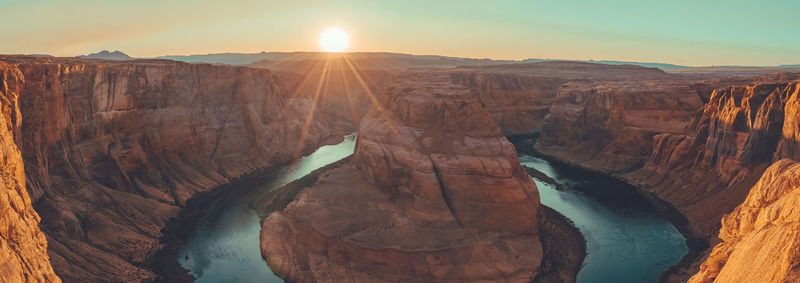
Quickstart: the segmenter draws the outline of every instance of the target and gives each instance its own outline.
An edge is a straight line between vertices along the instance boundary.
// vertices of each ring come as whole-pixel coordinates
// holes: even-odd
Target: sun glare
[[[349,39],[347,33],[337,27],[329,28],[323,32],[320,38],[320,44],[322,48],[325,52],[343,52],[347,48],[349,43]]]

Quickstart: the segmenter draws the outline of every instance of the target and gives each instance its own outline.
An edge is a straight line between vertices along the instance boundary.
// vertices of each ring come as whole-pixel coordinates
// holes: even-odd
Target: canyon
[[[732,282],[741,280],[790,281],[797,277],[795,190],[797,186],[799,76],[795,73],[722,77],[712,74],[678,74],[637,66],[615,66],[576,62],[550,62],[446,68],[388,70],[308,67],[315,62],[278,71],[261,68],[156,60],[113,61],[0,55],[2,75],[0,146],[2,171],[0,235],[0,279],[8,281],[153,281],[163,276],[153,266],[155,255],[168,244],[167,232],[190,201],[223,189],[225,185],[284,164],[357,130],[359,134],[354,156],[325,168],[283,209],[265,217],[260,248],[271,269],[285,279],[330,281],[339,280],[442,279],[529,280],[543,273],[548,251],[541,229],[552,229],[539,202],[537,188],[519,164],[516,152],[504,136],[515,134],[540,134],[534,150],[556,160],[614,177],[636,186],[688,237],[694,251],[662,278],[669,281]],[[747,256],[759,257],[759,265],[749,265]],[[760,277],[746,277],[752,267]]]
[[[156,275],[148,267],[152,255],[164,246],[162,232],[189,199],[247,174],[292,160],[297,156],[352,131],[351,111],[336,113],[332,109],[350,109],[364,104],[365,99],[349,99],[345,94],[313,106],[314,85],[301,88],[301,77],[285,74],[274,74],[267,70],[238,67],[222,67],[205,64],[193,65],[170,61],[147,61],[130,63],[25,57],[6,57],[2,60],[14,66],[25,83],[19,85],[19,106],[23,113],[16,130],[25,167],[28,193],[36,210],[42,217],[41,227],[47,237],[49,259],[60,277],[67,281],[138,281],[155,279]],[[307,112],[317,106],[313,119]]]
[[[0,73],[3,83],[0,93],[0,271],[0,281],[7,282],[60,282],[53,269],[47,256],[47,243],[44,235],[38,227],[40,217],[32,207],[31,200],[26,189],[26,181],[22,158],[19,148],[21,144],[21,117],[19,97],[24,80],[21,71],[12,65],[0,61]]]
[[[326,169],[310,187],[302,191],[284,210],[273,213],[264,220],[261,237],[262,253],[273,271],[282,278],[292,281],[336,281],[369,282],[404,280],[463,281],[527,281],[537,276],[543,255],[538,226],[540,220],[538,192],[535,185],[520,166],[514,149],[491,119],[488,112],[470,98],[466,88],[450,84],[446,76],[422,73],[409,75],[387,98],[388,102],[379,105],[361,121],[356,149],[351,161]]]

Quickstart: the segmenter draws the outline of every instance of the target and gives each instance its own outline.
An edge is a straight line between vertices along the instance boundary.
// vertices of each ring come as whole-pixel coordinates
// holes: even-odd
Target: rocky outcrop
[[[286,280],[335,282],[344,281],[464,281],[487,280],[529,281],[536,276],[543,256],[538,230],[539,198],[535,185],[520,166],[513,145],[506,140],[488,114],[464,87],[451,84],[445,74],[406,74],[402,84],[390,88],[393,93],[383,107],[376,109],[362,120],[356,149],[352,162],[330,168],[283,210],[272,214],[264,220],[261,237],[262,254],[274,272]]]
[[[20,70],[12,65],[0,62],[0,282],[61,282],[52,269],[47,252],[47,241],[38,226],[40,219],[33,207],[27,191],[23,161],[19,148],[21,144],[21,115],[19,107],[19,94],[24,83],[24,79]]]
[[[612,173],[631,171],[642,166],[652,152],[652,136],[659,133],[680,133],[703,104],[702,96],[690,85],[672,81],[648,81],[636,80],[613,82],[571,82],[564,85],[558,92],[557,101],[550,110],[549,115],[545,118],[541,137],[536,146],[539,151],[554,155],[563,160]]]
[[[615,82],[600,84],[569,83],[560,90],[558,100],[545,120],[541,140],[536,146],[539,151],[587,168],[615,175],[652,193],[676,207],[687,217],[693,232],[710,237],[718,225],[718,219],[742,201],[747,192],[767,165],[778,156],[773,157],[784,126],[782,105],[788,100],[787,84],[770,84],[791,78],[769,77],[702,81],[686,80]],[[749,81],[765,81],[757,85],[714,90],[715,86],[733,83],[745,84]],[[789,142],[783,142],[780,148],[792,148]]]
[[[687,129],[687,133],[661,134],[654,137],[652,154],[642,169],[624,176],[633,183],[647,186],[660,197],[668,201],[684,212],[695,230],[708,235],[718,227],[720,217],[742,202],[765,168],[774,161],[783,158],[796,158],[791,149],[798,143],[791,141],[792,127],[796,128],[796,122],[785,118],[786,112],[790,115],[798,111],[789,108],[792,100],[797,100],[797,83],[762,83],[718,89],[712,93],[710,99]]]
[[[683,231],[712,243],[720,218],[742,202],[765,169],[774,161],[784,158],[797,158],[797,117],[798,84],[796,75],[775,75],[764,77],[718,79],[704,81],[686,80],[591,83],[593,84],[567,83],[559,92],[558,99],[545,120],[541,138],[535,147],[541,152],[580,166],[616,176],[667,202],[679,210],[688,219]],[[681,275],[675,280],[685,280],[688,271],[681,271]],[[730,83],[736,86],[716,88]],[[703,249],[698,241],[696,249]]]
[[[492,118],[500,127],[504,135],[522,134],[541,131],[542,122],[550,107],[555,101],[555,95],[561,84],[565,82],[565,78],[552,78],[528,76],[509,73],[463,73],[457,72],[451,74],[451,80],[455,83],[469,87],[473,98],[480,103],[491,114]]]
[[[769,167],[750,191],[745,201],[729,214],[723,217],[719,237],[723,242],[716,246],[702,265],[699,272],[688,281],[691,282],[798,282],[800,278],[800,253],[798,249],[800,237],[800,176],[800,163],[794,160],[782,159]]]
[[[22,115],[19,139],[24,160],[29,192],[42,219],[42,228],[48,237],[50,258],[57,273],[67,281],[137,281],[157,278],[148,267],[150,257],[164,245],[160,240],[163,228],[169,224],[189,199],[238,177],[293,160],[298,156],[354,130],[357,121],[370,103],[357,80],[371,86],[379,85],[385,77],[350,79],[351,86],[345,94],[335,79],[273,73],[262,69],[182,63],[162,60],[145,60],[121,62],[34,57],[1,57],[2,61],[17,66],[25,80],[20,86],[19,104]]]
[[[659,69],[628,65],[620,66],[576,62],[558,61],[479,67],[462,67],[450,74],[451,80],[454,84],[462,85],[469,88],[472,95],[491,115],[494,120],[500,127],[504,135],[525,134],[541,132],[544,118],[556,101],[556,96],[560,87],[567,81],[579,81],[584,82],[592,80],[614,81],[634,78],[638,79],[669,78],[675,77],[665,73]]]

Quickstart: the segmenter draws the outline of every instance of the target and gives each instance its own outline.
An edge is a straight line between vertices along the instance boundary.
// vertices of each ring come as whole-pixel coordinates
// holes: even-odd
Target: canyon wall
[[[472,97],[486,109],[505,135],[537,133],[541,131],[544,119],[555,102],[558,91],[564,82],[573,81],[585,82],[590,81],[615,81],[634,78],[638,79],[671,78],[675,77],[658,69],[627,65],[622,66],[560,61],[552,61],[527,64],[518,64],[481,67],[464,67],[450,70],[450,79],[453,84],[467,87]]]
[[[47,242],[44,235],[38,226],[40,219],[39,215],[34,210],[26,186],[25,174],[23,162],[19,147],[22,143],[21,134],[21,114],[19,106],[19,96],[24,83],[24,78],[21,71],[13,65],[0,62],[0,245],[0,282],[61,282],[54,272],[47,254]]]
[[[783,122],[782,105],[786,101],[787,83],[777,84],[797,77],[771,76],[766,77],[701,80],[688,79],[593,83],[567,83],[559,91],[558,98],[545,119],[540,141],[536,146],[538,150],[561,160],[601,172],[615,175],[670,203],[688,218],[691,232],[707,238],[712,237],[719,225],[719,219],[742,201],[763,170],[775,159],[773,152],[793,152],[793,144],[786,142],[778,143]],[[727,85],[744,85],[759,82],[753,86],[715,89]]]
[[[723,215],[732,211],[745,200],[748,194],[756,194],[759,188],[756,183],[766,168],[775,161],[786,158],[798,161],[798,86],[796,74],[780,74],[770,76],[729,78],[705,80],[687,79],[682,80],[590,83],[568,82],[560,89],[556,102],[545,119],[540,140],[536,145],[537,150],[566,162],[616,176],[667,202],[680,211],[688,220],[686,233],[713,244]],[[695,262],[689,270],[678,271],[675,280],[684,280],[695,271],[699,263]],[[724,248],[716,249],[710,260],[720,263],[719,254],[730,253],[732,244],[727,244]],[[724,226],[729,220],[725,220],[720,235],[727,233]],[[788,238],[779,245],[787,244]]]
[[[449,281],[529,281],[537,275],[543,254],[539,238],[539,200],[536,186],[519,164],[513,145],[507,141],[486,110],[471,98],[468,88],[450,84],[446,74],[422,74],[405,74],[403,83],[390,88],[394,97],[362,119],[355,153],[349,162],[328,167],[282,211],[273,213],[264,220],[261,237],[262,254],[274,272],[286,280],[327,282]]]
[[[785,115],[796,115],[797,110],[788,109],[797,95],[797,83],[756,82],[751,84],[718,89],[711,94],[709,101],[697,114],[684,133],[662,134],[654,136],[652,154],[642,169],[624,175],[631,183],[645,186],[661,198],[673,204],[688,217],[695,230],[706,235],[715,232],[719,225],[722,214],[727,213],[742,202],[767,166],[780,158],[796,158],[797,143],[794,139],[797,126],[793,119],[785,119]]]
[[[355,130],[362,117],[375,105],[384,105],[362,121],[357,151],[351,162],[325,174],[283,213],[266,220],[276,234],[262,234],[262,252],[276,271],[291,278],[336,279],[345,271],[374,268],[374,262],[396,267],[412,278],[526,278],[536,273],[542,254],[537,231],[538,193],[518,166],[513,148],[501,135],[541,132],[537,150],[566,162],[622,178],[673,205],[688,218],[690,233],[713,239],[723,214],[728,213],[720,230],[721,246],[716,248],[696,279],[741,278],[741,253],[754,253],[752,238],[773,230],[787,235],[793,226],[789,210],[793,186],[775,187],[770,184],[795,184],[779,171],[793,168],[784,160],[763,173],[775,160],[800,158],[798,75],[704,79],[665,74],[657,69],[568,62],[553,62],[441,70],[385,71],[303,68],[310,71],[303,75],[249,68],[155,60],[116,62],[44,57],[0,56],[2,79],[0,137],[2,184],[7,203],[0,202],[0,280],[58,281],[54,271],[66,281],[138,281],[158,279],[149,266],[151,256],[164,246],[162,229],[171,223],[188,200],[241,176],[284,163]],[[334,258],[350,267],[325,273],[309,265],[347,254],[365,255],[368,261]],[[338,217],[354,200],[377,203],[348,221]],[[318,246],[281,245],[289,234]],[[384,270],[383,277],[359,271],[363,280],[402,276]],[[784,240],[770,245],[784,251],[793,244]],[[791,279],[791,268],[769,271]],[[509,250],[525,255],[506,263]],[[337,184],[363,194],[334,191]],[[789,253],[778,266],[793,267]],[[347,198],[345,202],[321,202],[327,198]],[[423,240],[417,243],[407,242],[408,234]],[[390,255],[375,250],[392,246]],[[426,262],[425,266],[407,265],[403,262]],[[482,241],[461,235],[482,235]]]
[[[750,191],[745,201],[731,213],[723,217],[719,237],[723,242],[717,245],[700,268],[700,272],[692,277],[688,282],[798,282],[800,278],[800,219],[800,164],[795,160],[783,159],[776,162],[767,169],[756,184]]]
[[[160,240],[163,228],[173,220],[187,200],[241,176],[284,163],[355,130],[355,126],[370,104],[358,81],[377,88],[389,77],[377,75],[357,80],[350,76],[347,81],[304,77],[298,75],[273,73],[268,70],[203,64],[190,64],[160,60],[118,62],[53,58],[11,56],[0,59],[19,69],[25,84],[20,84],[19,107],[22,113],[21,128],[16,130],[24,161],[29,193],[42,219],[41,226],[48,238],[50,258],[57,273],[67,281],[135,281],[156,279],[148,267],[150,257],[164,245]]]
[[[555,95],[559,87],[566,80],[562,78],[552,78],[528,76],[509,73],[463,73],[457,72],[450,75],[453,83],[465,86],[469,88],[473,98],[486,109],[505,135],[521,134],[541,131],[542,122],[550,107],[555,101]]]
[[[729,178],[747,178],[753,175],[760,178],[756,184],[748,189],[747,197],[731,213],[723,216],[718,238],[723,242],[716,245],[700,268],[699,272],[691,278],[691,282],[741,282],[745,281],[762,282],[793,282],[800,279],[800,255],[797,248],[799,225],[796,209],[800,203],[796,193],[800,187],[800,167],[797,163],[800,158],[800,93],[800,82],[773,84],[758,84],[715,91],[716,107],[706,107],[700,123],[709,137],[700,156],[705,164],[722,164],[732,169],[719,175]],[[773,163],[762,175],[758,167]]]

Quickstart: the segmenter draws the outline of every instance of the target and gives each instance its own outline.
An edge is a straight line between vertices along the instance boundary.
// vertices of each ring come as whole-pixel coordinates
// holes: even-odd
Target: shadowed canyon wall
[[[50,258],[58,274],[66,280],[138,281],[156,278],[147,267],[149,258],[165,244],[159,242],[163,229],[178,213],[187,200],[243,175],[284,163],[355,130],[357,120],[370,104],[352,77],[338,83],[319,83],[316,77],[304,83],[302,76],[272,73],[268,70],[203,64],[189,64],[162,60],[123,62],[21,57],[7,57],[3,60],[16,65],[26,82],[20,86],[19,104],[22,113],[21,130],[17,128],[28,181],[28,191],[43,220],[41,226],[48,238]],[[387,77],[374,74],[364,82],[378,88]],[[346,82],[352,86],[346,96],[342,92]]]
[[[762,171],[773,159],[782,124],[782,101],[777,97],[766,99],[770,93],[777,92],[772,96],[780,96],[779,85],[765,84],[792,79],[779,77],[739,78],[704,81],[680,79],[674,80],[592,83],[567,83],[559,90],[557,100],[545,119],[541,138],[536,149],[562,160],[595,170],[616,175],[668,201],[686,214],[695,232],[709,236],[717,227],[719,217],[740,203]],[[713,91],[716,87],[733,84],[742,85],[761,80],[767,82],[753,87],[737,87],[727,90]],[[750,89],[749,94],[743,96],[745,89]],[[708,205],[703,201],[710,201],[716,205]]]
[[[545,119],[541,138],[535,147],[540,151],[562,160],[594,170],[615,175],[668,202],[687,217],[690,232],[712,242],[723,215],[730,212],[743,201],[767,167],[775,161],[784,158],[797,159],[797,83],[786,83],[797,79],[797,75],[783,75],[759,77],[715,79],[702,81],[684,80],[630,82],[611,82],[599,84],[567,83],[559,91],[557,100]],[[684,270],[676,280],[683,280],[694,272]]]
[[[22,142],[21,135],[21,114],[19,106],[19,96],[24,83],[22,73],[16,66],[0,62],[0,195],[0,282],[61,282],[52,269],[47,253],[47,241],[38,226],[41,217],[34,210],[27,191],[23,161],[19,148]]]

